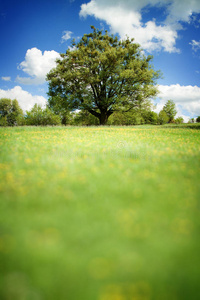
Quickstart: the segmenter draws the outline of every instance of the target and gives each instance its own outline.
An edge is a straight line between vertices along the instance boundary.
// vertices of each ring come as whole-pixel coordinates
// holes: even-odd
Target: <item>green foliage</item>
[[[135,122],[135,117],[129,112],[124,113],[121,111],[117,111],[113,113],[110,117],[107,123],[109,125],[124,125],[122,126],[127,125],[133,125],[135,124],[134,120]]]
[[[119,110],[113,113],[109,119],[107,124],[110,125],[133,125],[152,124],[157,124],[157,121],[153,120],[153,115],[157,120],[157,114],[151,111],[152,107],[152,103],[148,100],[146,100],[141,103],[139,107],[136,107],[126,112],[122,111],[124,110]]]
[[[184,123],[184,119],[181,117],[177,117],[175,120],[176,125],[177,124],[181,124]]]
[[[199,115],[196,119],[196,122],[199,123],[200,123],[200,117]]]
[[[59,116],[54,114],[49,108],[42,109],[39,105],[35,104],[31,111],[30,112],[28,111],[27,110],[25,118],[26,120],[26,125],[37,125],[35,126],[42,125],[60,125],[61,123],[60,117]]]
[[[48,108],[55,113],[55,114],[60,116],[62,124],[64,125],[68,125],[72,123],[73,121],[73,119],[70,113],[70,111],[67,105],[67,102],[61,96],[57,95],[55,96],[49,97],[48,102]]]
[[[130,111],[125,113],[121,112],[114,112],[112,116],[110,118],[108,122],[108,125],[137,125],[148,124],[157,125],[158,123],[158,114],[152,111],[143,111],[142,113],[137,111]]]
[[[161,110],[158,115],[158,123],[161,125],[165,124],[169,122],[169,118],[167,114],[164,110]]]
[[[12,100],[7,98],[3,98],[1,99],[0,100],[0,126],[12,126],[23,125],[24,121],[23,114],[23,112],[19,105],[17,100],[16,99]]]
[[[8,116],[0,116],[0,126],[5,126],[3,127],[8,126],[7,117]]]
[[[121,125],[126,126],[133,125],[152,124],[156,125],[158,122],[158,115],[154,112],[151,111],[152,105],[153,104],[149,101],[145,101],[140,108],[135,108],[126,112],[122,110],[115,111],[110,117],[107,123],[107,125],[117,125],[117,126]],[[72,125],[79,125],[77,126],[86,125],[88,126],[93,125],[99,125],[99,120],[87,111],[86,110],[82,110],[82,111],[71,113],[71,118],[69,124]]]
[[[99,121],[96,117],[91,114],[86,110],[81,110],[81,111],[73,113],[72,115],[72,119],[71,120],[70,125],[89,126],[95,125],[99,125]]]
[[[152,111],[148,111],[144,113],[144,120],[145,124],[149,124],[156,125],[158,124],[158,116],[156,112]]]
[[[170,100],[169,99],[165,105],[164,104],[163,110],[167,115],[169,119],[168,122],[170,123],[174,121],[174,118],[177,113],[176,108],[174,101]]]
[[[65,54],[61,54],[61,59],[57,59],[57,67],[51,71],[47,76],[49,83],[49,105],[57,110],[63,109],[72,111],[76,109],[87,111],[99,119],[99,123],[102,125],[106,123],[110,115],[119,110],[128,111],[134,108],[140,107],[144,101],[156,95],[158,91],[155,86],[156,80],[160,74],[154,70],[151,64],[152,56],[145,57],[142,53],[140,46],[128,38],[123,41],[119,41],[117,37],[108,35],[107,30],[104,34],[92,26],[93,32],[89,34],[85,34],[79,42],[73,45],[73,49],[68,49]]]

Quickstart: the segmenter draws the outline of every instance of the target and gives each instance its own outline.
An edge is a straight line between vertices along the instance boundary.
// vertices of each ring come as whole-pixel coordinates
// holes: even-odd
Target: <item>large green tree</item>
[[[87,111],[99,119],[101,125],[105,124],[112,113],[116,111],[127,111],[140,106],[142,102],[156,95],[157,93],[156,80],[159,76],[159,72],[156,72],[151,64],[152,56],[145,56],[139,44],[134,43],[134,39],[119,40],[117,36],[109,35],[107,31],[104,34],[99,30],[91,26],[93,32],[89,34],[85,34],[77,44],[73,43],[73,48],[68,49],[65,54],[61,54],[61,58],[57,60],[57,67],[51,70],[47,77],[49,84],[49,105],[51,108],[56,107],[56,109],[61,106],[67,109],[72,110],[78,109]]]

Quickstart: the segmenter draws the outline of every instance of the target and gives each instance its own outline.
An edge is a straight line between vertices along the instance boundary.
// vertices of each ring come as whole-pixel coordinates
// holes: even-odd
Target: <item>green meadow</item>
[[[200,130],[196,127],[135,126],[133,127],[28,127],[0,128],[0,299],[5,300],[171,300],[193,300],[200,299],[200,242],[199,238],[200,230],[199,202],[200,194]]]

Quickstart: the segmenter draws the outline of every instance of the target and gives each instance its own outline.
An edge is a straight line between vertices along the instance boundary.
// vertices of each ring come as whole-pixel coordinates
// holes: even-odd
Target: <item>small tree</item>
[[[47,77],[49,84],[49,103],[51,106],[64,107],[72,111],[76,109],[82,110],[86,110],[95,117],[99,119],[100,126],[106,124],[109,117],[116,111],[127,111],[140,106],[142,102],[156,95],[158,91],[155,85],[156,81],[160,74],[154,70],[151,64],[152,56],[145,57],[139,45],[128,38],[122,42],[115,36],[109,35],[107,31],[104,34],[92,26],[93,32],[89,34],[85,34],[77,44],[74,43],[72,49],[68,49],[65,54],[61,54],[61,59],[57,60],[57,65],[55,69],[51,70]]]
[[[199,123],[200,123],[200,117],[199,115],[196,119],[196,122]]]
[[[0,100],[0,126],[6,126],[23,125],[23,112],[19,105],[18,101],[16,99],[12,100],[7,98],[3,98],[1,99]]]
[[[173,122],[174,118],[177,113],[176,109],[175,104],[172,100],[168,100],[166,104],[164,105],[163,110],[167,115],[169,119],[168,121],[169,123]]]
[[[168,123],[169,119],[169,118],[165,111],[163,110],[161,110],[158,115],[158,123],[161,125]]]

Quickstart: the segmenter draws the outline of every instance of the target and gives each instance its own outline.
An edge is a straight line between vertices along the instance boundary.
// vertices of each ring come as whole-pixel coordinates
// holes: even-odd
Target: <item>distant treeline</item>
[[[34,107],[29,111],[24,114],[22,109],[21,109],[17,100],[13,100],[5,98],[1,98],[0,101],[0,126],[17,126],[32,125],[36,126],[57,125],[89,126],[95,125],[99,125],[99,119],[94,116],[85,110],[71,112],[65,111],[53,112],[49,107],[43,108],[35,103]],[[174,118],[176,114],[174,101],[169,100],[163,108],[158,114],[151,109],[151,105],[147,105],[141,109],[137,108],[131,110],[127,112],[114,112],[107,121],[107,125],[139,125],[146,124],[161,125],[169,123],[180,124],[184,122],[183,117]],[[192,123],[196,122],[200,122],[200,117],[197,117],[197,119],[192,119],[188,122]]]

